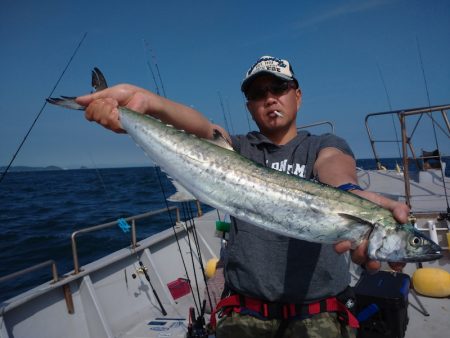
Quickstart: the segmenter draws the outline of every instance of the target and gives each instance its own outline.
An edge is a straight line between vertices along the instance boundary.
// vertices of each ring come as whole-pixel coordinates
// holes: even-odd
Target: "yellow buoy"
[[[215,275],[216,269],[217,264],[219,260],[220,259],[215,258],[211,258],[213,259],[208,260],[207,264],[206,262],[205,273],[208,279]]]
[[[417,292],[423,295],[433,297],[446,297],[450,296],[450,273],[445,270],[438,268],[433,268],[421,268],[416,270],[412,276],[412,280],[414,288]]]

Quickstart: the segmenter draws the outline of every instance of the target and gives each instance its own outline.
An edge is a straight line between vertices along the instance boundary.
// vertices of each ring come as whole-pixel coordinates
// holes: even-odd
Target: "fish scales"
[[[203,202],[240,218],[278,233],[313,242],[333,243],[339,240],[348,239],[359,242],[371,231],[371,226],[341,217],[338,213],[351,214],[375,223],[374,211],[380,212],[380,208],[373,203],[349,193],[263,167],[229,150],[164,125],[156,119],[121,108],[120,115],[122,125],[154,162],[159,164],[168,175],[177,180],[198,199]]]
[[[368,239],[368,257],[382,261],[405,262],[431,261],[442,257],[440,247],[418,231],[410,224],[398,224],[389,211],[380,207],[374,203],[349,192],[341,191],[335,188],[266,168],[247,159],[231,150],[171,127],[152,117],[135,112],[123,107],[119,107],[119,113],[122,126],[151,159],[188,191],[199,200],[238,218],[279,234],[312,242],[325,243],[334,243],[348,238],[355,246],[363,239]],[[48,98],[48,102],[68,108],[82,110],[86,108],[77,104],[74,97]],[[100,71],[96,69],[92,72],[94,88],[106,88],[106,83]]]

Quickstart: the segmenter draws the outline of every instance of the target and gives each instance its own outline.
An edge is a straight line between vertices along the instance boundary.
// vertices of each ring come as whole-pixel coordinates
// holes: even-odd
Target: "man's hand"
[[[81,96],[76,99],[76,102],[86,107],[85,114],[86,119],[90,121],[94,121],[106,128],[119,133],[125,133],[120,124],[119,117],[118,106],[123,106],[138,112],[145,113],[149,107],[149,100],[151,100],[155,103],[158,101],[151,99],[158,97],[152,93],[135,86],[126,84],[121,84],[89,95]]]
[[[87,120],[97,122],[106,128],[119,133],[125,133],[120,123],[118,107],[125,107],[134,111],[152,116],[158,119],[164,123],[172,125],[176,128],[198,136],[198,137],[210,139],[214,136],[215,129],[219,129],[226,138],[230,141],[230,138],[224,129],[211,123],[209,120],[198,111],[185,105],[177,103],[146,90],[129,84],[121,84],[87,95],[75,98],[77,103],[86,107],[85,112],[85,116]]]
[[[356,163],[352,156],[345,154],[340,150],[328,146],[320,151],[314,166],[314,172],[316,177],[322,182],[336,187],[346,183],[350,183],[357,184],[356,167]],[[381,195],[369,191],[353,190],[351,192],[363,198],[367,199],[392,212],[394,218],[401,224],[407,223],[409,213],[409,209],[406,204],[392,200]],[[335,252],[341,253],[351,250],[351,256],[353,262],[363,266],[370,271],[377,271],[381,266],[380,262],[368,259],[367,253],[368,241],[365,240],[352,251],[350,241],[343,241],[335,244]],[[405,264],[401,263],[390,263],[391,268],[397,271],[401,270]]]
[[[383,203],[382,205],[391,211],[395,219],[400,223],[404,224],[408,222],[409,209],[406,204],[394,201],[373,193],[366,191],[355,192],[362,197],[369,199],[375,202],[374,199]],[[370,260],[367,255],[368,240],[364,240],[360,245],[353,250],[351,250],[351,258],[354,263],[365,267],[369,271],[374,272],[380,269],[381,265],[379,261]],[[338,253],[343,253],[351,249],[351,241],[343,241],[335,244],[335,251]],[[405,263],[397,262],[389,262],[389,266],[396,271],[401,271],[405,265]]]

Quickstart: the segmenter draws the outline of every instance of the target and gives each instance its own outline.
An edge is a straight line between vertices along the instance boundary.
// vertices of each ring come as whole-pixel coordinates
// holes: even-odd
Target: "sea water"
[[[155,167],[95,169],[22,172],[9,172],[0,184],[0,277],[51,259],[55,260],[60,275],[73,270],[70,236],[76,230],[166,207],[164,196],[170,196],[175,190],[168,178]],[[78,245],[78,254],[81,266],[130,244],[130,239],[118,227],[82,235]],[[0,283],[0,302],[51,279],[50,268],[48,267],[10,281]],[[137,232],[138,240],[171,227],[171,219],[167,212],[153,217],[143,224],[139,223]],[[364,169],[376,169],[375,160],[357,160],[357,166]],[[394,170],[396,163],[401,164],[401,159],[382,159],[382,165]],[[447,163],[447,176],[449,176],[450,164]]]

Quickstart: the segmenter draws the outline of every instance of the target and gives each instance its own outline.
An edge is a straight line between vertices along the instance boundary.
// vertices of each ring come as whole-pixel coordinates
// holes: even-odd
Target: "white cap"
[[[253,80],[260,76],[265,74],[272,75],[286,81],[295,81],[298,87],[298,80],[294,77],[294,73],[290,64],[288,61],[270,56],[263,56],[257,60],[255,64],[253,64],[247,72],[241,86],[241,90],[246,93],[246,91]]]

